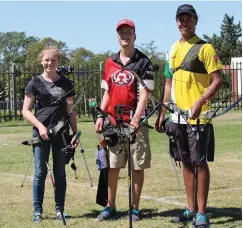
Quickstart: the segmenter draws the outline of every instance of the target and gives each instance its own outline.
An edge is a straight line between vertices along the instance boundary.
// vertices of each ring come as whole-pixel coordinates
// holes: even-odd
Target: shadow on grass
[[[208,209],[207,207],[207,212],[209,215],[210,219],[221,218],[226,218],[222,221],[223,220],[212,222],[211,223],[213,224],[222,225],[227,223],[241,221],[242,219],[242,209],[240,208],[217,208],[209,207]],[[168,218],[168,222],[172,217],[177,216],[181,213],[181,209],[177,209],[165,211],[159,211],[155,209],[142,209],[143,220],[144,219],[151,219],[155,218],[158,219],[158,217],[164,218]],[[98,210],[93,210],[89,213],[86,213],[82,215],[73,215],[75,216],[69,215],[69,219],[76,218],[85,218],[94,219],[99,215],[100,211]],[[117,216],[118,220],[119,218],[127,216],[128,212],[126,211],[117,211]],[[186,222],[185,224],[181,224],[182,226],[180,227],[187,227],[187,226]],[[189,222],[188,225],[190,224]]]
[[[223,225],[224,224],[232,222],[241,221],[242,221],[242,209],[240,208],[219,208],[209,207],[207,208],[207,212],[208,214],[210,219],[223,218],[225,217],[226,219],[219,221],[211,222],[211,224]],[[181,213],[181,210],[177,209],[167,211],[163,211],[159,212],[157,210],[151,209],[144,209],[143,212],[143,218],[148,219],[153,219],[153,217],[160,217],[165,218],[165,217],[169,219]],[[186,226],[181,226],[184,227]]]
[[[74,215],[75,216],[69,215],[69,218],[86,218],[95,219],[101,212],[101,210],[93,210],[89,213],[86,213],[82,215],[76,215],[78,216]],[[126,211],[117,211],[117,219],[118,219],[127,215],[129,213]]]

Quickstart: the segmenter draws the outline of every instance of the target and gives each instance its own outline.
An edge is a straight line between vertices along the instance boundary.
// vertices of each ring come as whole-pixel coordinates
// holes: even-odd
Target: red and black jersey
[[[121,105],[125,107],[124,110],[124,121],[130,120],[131,111],[135,111],[139,97],[139,90],[141,85],[139,85],[136,79],[133,75],[129,70],[136,72],[139,77],[143,80],[150,89],[153,89],[153,76],[149,70],[151,63],[148,57],[141,52],[135,48],[135,52],[131,59],[127,62],[125,66],[122,63],[120,59],[120,51],[115,56],[108,58],[105,64],[104,73],[102,79],[101,87],[109,92],[110,97],[110,101],[108,107],[108,114],[115,118],[115,106]]]

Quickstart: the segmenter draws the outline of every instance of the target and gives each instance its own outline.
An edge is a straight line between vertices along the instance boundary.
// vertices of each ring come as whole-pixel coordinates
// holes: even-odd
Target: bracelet
[[[105,118],[103,114],[101,112],[97,112],[97,117],[96,115],[97,119],[100,118],[104,119]]]

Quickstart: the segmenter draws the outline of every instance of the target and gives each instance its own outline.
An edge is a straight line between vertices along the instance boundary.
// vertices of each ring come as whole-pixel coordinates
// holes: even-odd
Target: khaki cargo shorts
[[[141,126],[136,134],[136,136],[135,143],[130,144],[131,146],[131,169],[136,170],[143,170],[151,167],[151,154],[149,138],[149,130],[147,127]],[[125,168],[126,166],[128,155],[128,144],[122,145],[118,143],[118,144],[112,147],[108,147],[110,168]]]

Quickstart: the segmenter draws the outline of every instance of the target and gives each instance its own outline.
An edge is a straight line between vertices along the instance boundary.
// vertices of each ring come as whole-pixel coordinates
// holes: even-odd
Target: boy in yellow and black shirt
[[[168,57],[169,58],[166,65],[164,73],[165,78],[172,79],[171,100],[175,102],[178,107],[183,110],[189,110],[194,104],[209,87],[210,77],[211,73],[221,69],[222,65],[214,49],[211,44],[205,43],[200,49],[198,53],[198,60],[202,62],[204,67],[206,71],[205,73],[200,73],[188,71],[182,69],[178,69],[173,75],[173,70],[177,69],[180,66],[186,55],[192,46],[202,40],[197,36],[195,36],[181,45],[180,41],[177,41],[172,47]],[[206,102],[202,107],[201,113],[203,113],[210,109],[210,102]],[[177,122],[178,118],[176,114],[172,114],[172,122]],[[196,120],[190,120],[190,124],[196,124]],[[203,118],[200,122],[203,124],[207,122]],[[185,123],[184,119],[181,119],[180,123]]]
[[[177,223],[191,221],[193,218],[193,212],[195,212],[195,227],[208,228],[210,224],[206,211],[207,200],[209,187],[209,169],[207,161],[213,161],[214,155],[214,136],[212,123],[205,126],[203,132],[200,132],[199,151],[197,149],[197,142],[196,135],[191,127],[196,127],[197,120],[201,114],[210,109],[210,101],[215,95],[221,85],[222,80],[220,76],[220,70],[222,66],[216,53],[211,44],[208,44],[200,39],[195,33],[195,29],[198,19],[195,9],[190,5],[186,4],[178,7],[176,15],[176,21],[181,34],[181,39],[173,45],[168,56],[168,60],[165,67],[164,74],[166,78],[163,102],[173,101],[180,110],[191,110],[191,116],[189,120],[190,127],[182,117],[178,118],[177,113],[171,114],[171,121],[169,125],[169,130],[175,139],[175,143],[170,141],[170,151],[174,160],[183,162],[183,174],[187,197],[188,208],[180,215],[170,220]],[[194,181],[194,168],[193,164],[196,164],[198,168],[197,177],[198,189],[197,193],[198,210],[194,211]],[[164,131],[163,124],[165,117],[166,109],[162,107],[161,113],[156,123],[156,130],[162,134]],[[207,119],[200,119],[200,127],[206,123]]]

